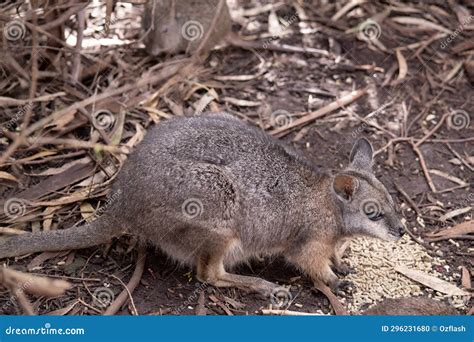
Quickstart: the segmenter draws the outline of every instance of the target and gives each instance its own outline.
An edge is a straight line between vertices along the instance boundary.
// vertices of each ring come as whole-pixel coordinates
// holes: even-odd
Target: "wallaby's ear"
[[[356,169],[361,169],[367,171],[372,172],[373,160],[373,150],[372,146],[368,140],[364,138],[360,138],[354,145],[351,152],[350,157],[350,164],[351,168]]]
[[[333,183],[333,188],[336,194],[340,197],[347,201],[351,201],[354,195],[358,188],[359,184],[358,180],[355,177],[343,174],[339,174],[335,176]]]

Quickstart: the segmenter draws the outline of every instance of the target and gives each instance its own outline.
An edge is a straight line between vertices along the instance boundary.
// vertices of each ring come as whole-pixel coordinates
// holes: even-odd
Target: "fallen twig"
[[[117,313],[128,298],[129,298],[133,304],[132,293],[138,285],[141,279],[144,270],[146,258],[146,248],[144,245],[140,245],[138,249],[138,253],[136,267],[132,276],[125,288],[115,300],[111,304],[107,309],[103,315],[113,315]]]
[[[317,279],[315,282],[314,280],[314,287],[326,296],[330,302],[337,316],[338,315],[348,315],[347,311],[338,299],[332,292],[329,287]]]
[[[261,314],[268,315],[273,315],[292,316],[327,316],[324,314],[313,313],[307,312],[301,312],[289,310],[268,309],[263,309]]]
[[[334,110],[347,105],[351,103],[360,97],[366,94],[366,89],[354,91],[347,95],[342,97],[319,109],[313,112],[309,113],[303,117],[292,122],[288,125],[281,127],[275,129],[269,132],[272,135],[274,135],[280,138],[284,136],[290,132],[290,129],[309,123],[309,122],[321,117]]]

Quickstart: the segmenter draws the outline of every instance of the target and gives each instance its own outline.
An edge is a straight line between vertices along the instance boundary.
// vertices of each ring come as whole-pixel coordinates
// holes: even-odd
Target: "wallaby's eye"
[[[383,213],[379,212],[367,212],[366,214],[369,219],[373,221],[377,221],[381,220],[384,216]]]

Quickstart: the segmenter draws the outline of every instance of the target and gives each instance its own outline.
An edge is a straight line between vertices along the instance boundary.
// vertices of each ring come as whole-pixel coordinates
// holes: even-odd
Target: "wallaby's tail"
[[[74,249],[79,249],[93,246],[108,242],[114,237],[120,235],[120,230],[112,229],[112,225],[107,221],[106,217],[102,216],[90,223],[74,228],[55,230],[37,233],[27,234],[16,236],[9,239],[4,243],[0,243],[0,259],[9,257],[13,257],[37,252],[52,251],[60,251]]]

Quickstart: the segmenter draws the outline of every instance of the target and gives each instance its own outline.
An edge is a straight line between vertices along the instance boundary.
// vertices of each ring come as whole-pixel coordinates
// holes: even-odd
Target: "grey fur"
[[[129,158],[120,172],[112,189],[112,193],[121,193],[119,199],[111,202],[104,215],[91,225],[72,229],[24,235],[12,238],[0,247],[0,259],[34,252],[86,247],[102,243],[127,231],[158,247],[180,262],[197,267],[198,277],[217,286],[235,286],[269,293],[275,286],[260,279],[229,274],[224,269],[257,255],[266,254],[281,254],[309,275],[335,285],[339,283],[330,266],[340,266],[335,250],[340,242],[356,235],[369,235],[391,240],[398,238],[401,224],[395,214],[392,201],[387,191],[367,167],[360,169],[361,163],[372,159],[372,149],[367,147],[366,141],[358,142],[351,154],[352,162],[341,174],[357,186],[346,189],[350,195],[343,199],[335,187],[335,176],[317,169],[295,150],[255,127],[250,126],[222,112],[195,117],[170,119],[150,129],[146,136]],[[386,216],[377,222],[371,221],[361,209],[361,203],[367,199],[373,199],[379,203]]]

